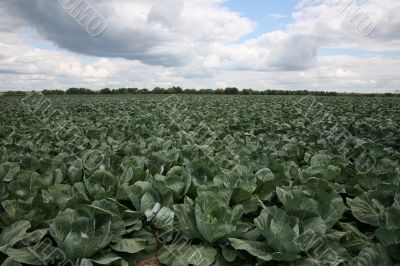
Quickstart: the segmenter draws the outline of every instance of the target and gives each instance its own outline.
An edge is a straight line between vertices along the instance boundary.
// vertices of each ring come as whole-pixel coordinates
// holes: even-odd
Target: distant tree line
[[[5,96],[24,96],[28,93],[25,91],[7,91],[5,92],[4,92],[0,95]]]
[[[266,90],[260,90],[246,89],[240,90],[235,87],[228,87],[224,89],[221,88],[217,89],[182,89],[184,88],[173,86],[175,87],[166,88],[156,87],[151,90],[145,88],[141,89],[137,88],[123,88],[115,89],[105,88],[98,91],[94,91],[86,88],[69,88],[66,92],[58,90],[55,94],[127,94],[198,94],[233,95],[307,95],[326,96],[349,95],[361,95],[376,96],[380,95],[391,96],[398,95],[393,93],[379,94],[371,94],[349,93],[342,93],[327,91],[319,91],[297,90],[274,90],[270,89]],[[45,94],[50,94],[54,91],[46,91],[46,90],[42,92]]]
[[[114,89],[106,88],[99,90],[93,90],[86,88],[70,88],[65,91],[63,90],[44,90],[41,92],[45,95],[90,95],[99,94],[103,95],[122,94],[195,94],[204,95],[208,94],[221,95],[304,95],[327,96],[341,96],[345,95],[356,96],[368,96],[372,97],[377,96],[400,96],[399,92],[393,93],[383,93],[385,94],[375,93],[366,94],[360,93],[343,93],[326,91],[290,90],[260,90],[246,89],[240,90],[235,87],[228,87],[224,89],[185,89],[173,86],[175,87],[165,88],[156,87],[152,90],[135,88],[124,88]],[[9,91],[2,94],[4,96],[21,96],[26,95],[27,92],[21,91]]]

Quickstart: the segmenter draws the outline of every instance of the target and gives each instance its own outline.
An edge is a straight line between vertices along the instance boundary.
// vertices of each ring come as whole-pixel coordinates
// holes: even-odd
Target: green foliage
[[[0,98],[0,265],[135,265],[145,261],[155,260],[165,265],[201,266],[238,265],[304,266],[339,265],[400,265],[400,104],[397,98],[342,97],[250,96],[255,91],[247,90],[244,97],[225,95],[201,96],[177,95],[187,93],[177,86],[169,89],[156,88],[159,95],[113,95],[144,92],[137,89],[101,90],[109,96],[96,95],[84,96],[53,95],[45,98],[52,102],[47,108],[61,110],[57,117],[48,117],[35,106],[28,108],[18,97]],[[214,94],[241,94],[237,89],[218,90]],[[87,94],[87,89],[70,89],[67,94]],[[368,164],[365,158],[373,158]]]

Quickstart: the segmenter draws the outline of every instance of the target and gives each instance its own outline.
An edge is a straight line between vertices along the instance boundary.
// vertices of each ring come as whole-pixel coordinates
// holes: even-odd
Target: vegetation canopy
[[[305,266],[337,265],[384,266],[399,265],[400,261],[400,105],[399,98],[284,96],[257,96],[239,97],[227,95],[131,95],[52,96],[30,95],[24,97],[0,97],[0,265],[144,265],[148,263],[178,266],[272,265]]]

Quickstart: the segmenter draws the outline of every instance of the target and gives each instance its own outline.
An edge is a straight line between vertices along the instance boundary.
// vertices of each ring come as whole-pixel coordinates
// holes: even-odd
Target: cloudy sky
[[[144,88],[179,86],[186,88],[216,88],[230,86],[258,89],[299,89],[374,92],[393,91],[400,88],[400,0],[221,0],[0,0],[0,91],[78,87],[103,88],[135,87]]]

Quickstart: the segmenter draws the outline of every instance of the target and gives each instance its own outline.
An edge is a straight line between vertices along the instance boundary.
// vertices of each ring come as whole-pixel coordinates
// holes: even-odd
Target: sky
[[[185,0],[0,0],[0,91],[17,90],[66,89],[70,87],[87,87],[92,89],[129,87],[146,88],[178,86],[185,88],[222,88],[230,86],[255,89],[312,90],[351,92],[393,92],[400,89],[400,1],[395,0]]]

